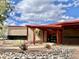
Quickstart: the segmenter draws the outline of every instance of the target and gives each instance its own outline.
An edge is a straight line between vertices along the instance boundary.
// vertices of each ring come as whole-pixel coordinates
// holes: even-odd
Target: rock
[[[71,59],[69,58],[73,59],[71,57],[71,55],[73,51],[71,53],[71,48],[70,50],[68,49],[64,49],[66,48],[62,49],[64,48],[55,48],[50,51],[46,50],[47,49],[40,50],[40,48],[37,52],[37,50],[32,51],[26,50],[28,51],[24,51],[24,53],[14,52],[12,51],[8,52],[8,50],[5,52],[1,52],[0,55],[0,59]]]

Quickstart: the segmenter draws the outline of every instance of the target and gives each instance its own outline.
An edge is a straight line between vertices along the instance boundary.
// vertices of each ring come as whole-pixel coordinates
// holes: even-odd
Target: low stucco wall
[[[0,40],[0,46],[19,46],[24,43],[24,40]]]

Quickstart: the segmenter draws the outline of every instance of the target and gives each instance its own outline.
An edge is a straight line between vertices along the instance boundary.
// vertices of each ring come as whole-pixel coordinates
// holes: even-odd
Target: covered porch
[[[27,25],[27,38],[28,40],[33,42],[34,45],[37,39],[40,39],[42,44],[42,42],[48,43],[47,42],[53,43],[60,44],[66,43],[69,44],[71,43],[72,44],[79,44],[79,21],[67,21],[69,22],[64,22],[55,24],[43,25]],[[37,29],[41,30],[38,32],[40,32],[40,36],[38,37],[35,32],[36,28]],[[49,39],[51,38],[51,40]],[[52,36],[53,37],[51,37],[51,36]],[[55,41],[54,42],[54,40],[55,40]]]
[[[47,43],[47,42],[51,43],[62,44],[63,37],[62,36],[63,28],[61,28],[61,25],[40,25],[42,26],[38,25],[39,26],[32,25],[28,25],[27,28],[27,39],[29,40],[30,39],[33,43],[34,45],[37,39],[40,39],[41,43],[43,42],[44,44],[44,42]],[[41,30],[38,32],[40,32],[40,36],[38,38],[35,32],[36,28],[37,29]],[[29,38],[29,36],[30,36],[30,37]]]

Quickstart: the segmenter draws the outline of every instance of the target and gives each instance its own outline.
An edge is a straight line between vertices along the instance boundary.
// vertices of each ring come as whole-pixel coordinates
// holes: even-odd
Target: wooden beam
[[[27,35],[26,40],[28,40],[28,26],[27,29]]]
[[[45,31],[43,29],[43,43],[44,41],[44,33]]]
[[[60,30],[60,44],[64,43],[63,42],[63,30]]]

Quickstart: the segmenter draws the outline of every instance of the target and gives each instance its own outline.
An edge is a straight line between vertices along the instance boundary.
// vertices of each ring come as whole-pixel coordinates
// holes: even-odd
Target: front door
[[[49,34],[47,40],[47,42],[56,43],[56,35],[54,34]]]

